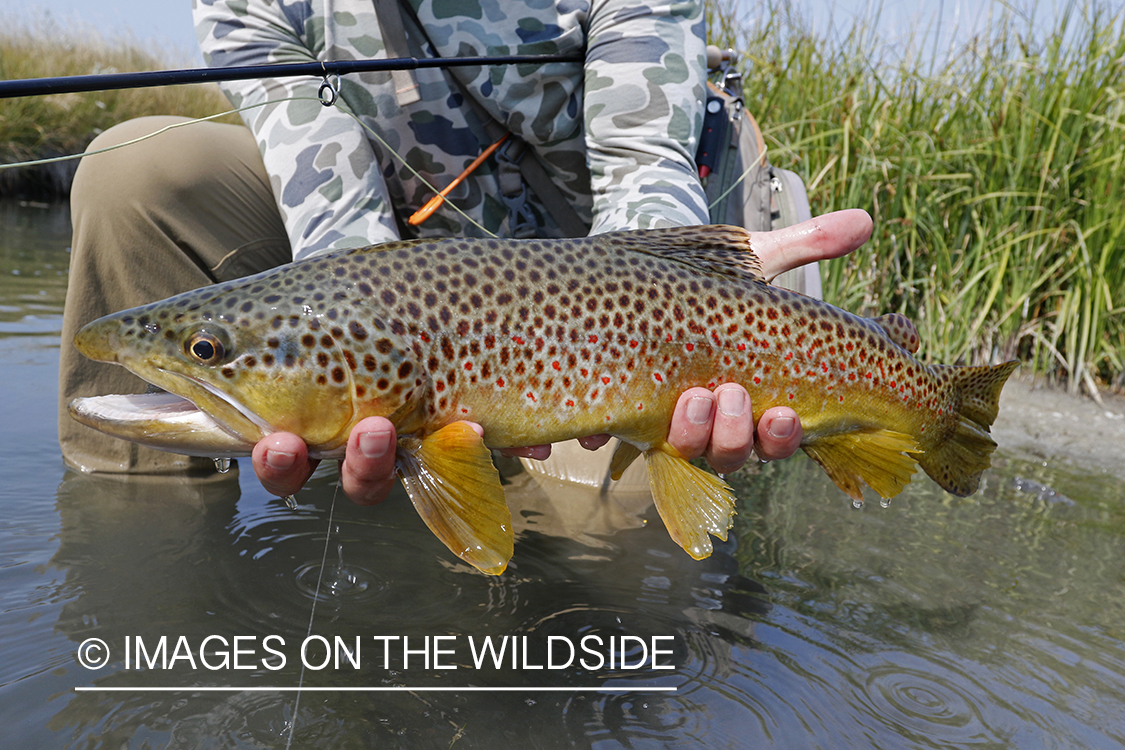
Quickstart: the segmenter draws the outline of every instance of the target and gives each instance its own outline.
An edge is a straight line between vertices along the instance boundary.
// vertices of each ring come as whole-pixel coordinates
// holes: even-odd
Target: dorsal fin
[[[426,239],[394,240],[378,244],[358,247],[349,249],[342,253],[346,255],[362,255],[409,248],[426,243],[434,243],[435,239]],[[443,240],[435,240],[439,242]]]
[[[695,269],[748,281],[766,282],[759,259],[751,248],[749,232],[741,227],[722,225],[703,225],[617,232],[598,235],[590,239],[611,243],[615,249],[637,252],[683,263]]]
[[[914,324],[904,315],[897,313],[890,313],[871,320],[880,326],[894,342],[898,344],[911,353],[917,353],[920,343],[920,337]]]

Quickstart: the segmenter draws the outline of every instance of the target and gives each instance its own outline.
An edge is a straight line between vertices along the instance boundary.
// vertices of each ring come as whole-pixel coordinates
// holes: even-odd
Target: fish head
[[[364,401],[363,416],[380,412],[379,405],[357,396],[356,359],[346,322],[342,326],[293,296],[270,293],[268,286],[250,278],[209,287],[100,318],[81,329],[73,341],[80,352],[93,360],[120,364],[148,382],[191,403],[246,454],[264,436],[281,430],[302,436],[314,455],[334,455],[343,451],[351,427],[360,417],[359,401]],[[88,399],[70,411],[81,421],[107,433],[175,452],[215,455],[205,447],[189,451],[182,436],[153,436],[160,426],[150,422],[143,427],[145,441],[137,437],[138,425],[109,424]]]

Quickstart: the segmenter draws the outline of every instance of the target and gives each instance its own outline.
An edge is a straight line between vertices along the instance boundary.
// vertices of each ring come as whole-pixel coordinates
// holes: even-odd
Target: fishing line
[[[768,152],[768,144],[755,161],[724,191],[712,202],[708,206],[708,210],[712,209],[724,199],[737,187],[743,183],[751,171],[760,166],[760,160],[764,160]]]
[[[320,568],[314,593],[306,636],[306,642],[311,634],[320,590],[323,579],[329,545],[333,526],[334,510],[342,480],[338,476],[330,506],[324,546]],[[297,688],[297,692],[290,724],[290,729],[285,748],[289,750],[294,736],[301,695],[306,668],[304,658],[302,664]]]
[[[424,184],[431,193],[439,193],[440,189],[434,186],[358,116],[347,108],[337,99],[338,88],[333,86],[326,77],[320,88],[320,95],[314,97],[308,96],[295,96],[262,102],[224,112],[171,124],[151,133],[111,146],[81,153],[13,163],[0,164],[0,171],[17,168],[38,166],[94,156],[137,144],[172,130],[201,122],[209,121],[259,108],[282,103],[297,101],[317,101],[326,106],[334,106],[339,111],[351,117],[378,142],[386,151],[415,177]],[[488,237],[497,238],[496,234],[485,228],[454,203],[445,203]]]

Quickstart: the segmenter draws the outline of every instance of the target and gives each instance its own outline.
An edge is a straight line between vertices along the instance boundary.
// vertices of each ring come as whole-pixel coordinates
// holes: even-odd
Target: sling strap
[[[533,237],[537,229],[533,214],[527,201],[529,185],[566,237],[582,237],[588,234],[589,228],[553,181],[529,145],[488,113],[455,74],[445,72],[483,126],[489,145],[508,134],[508,140],[497,153],[499,168],[498,180],[502,198],[509,211],[509,227],[514,237]],[[406,33],[400,9],[405,11],[436,57],[440,55],[410,3],[404,0],[374,0],[376,12],[388,53],[407,55]],[[418,99],[417,84],[411,71],[410,81],[403,84],[395,77],[396,97],[404,86],[413,85],[412,91]]]

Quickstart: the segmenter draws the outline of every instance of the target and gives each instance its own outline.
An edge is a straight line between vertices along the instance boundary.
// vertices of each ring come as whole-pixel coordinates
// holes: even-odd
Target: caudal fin
[[[958,496],[966,496],[976,491],[981,473],[990,466],[990,456],[997,446],[989,434],[989,428],[997,417],[1000,393],[1007,379],[1019,364],[1017,360],[998,365],[975,367],[960,367],[940,366],[934,368],[936,374],[961,394],[960,418],[951,436],[943,443],[927,451],[917,459],[925,472],[944,489]]]

